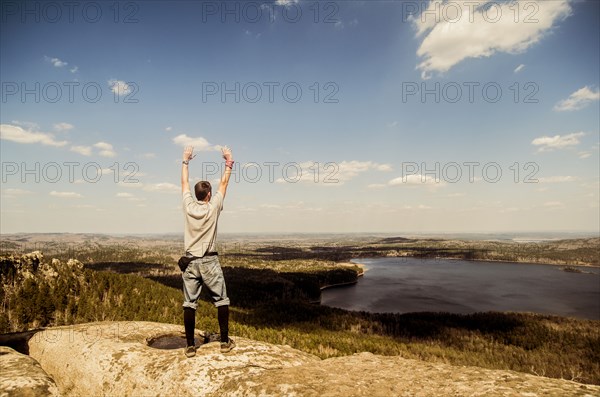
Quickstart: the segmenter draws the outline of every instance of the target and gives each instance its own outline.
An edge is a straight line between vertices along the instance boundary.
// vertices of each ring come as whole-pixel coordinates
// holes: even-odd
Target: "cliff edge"
[[[539,377],[516,372],[424,362],[395,356],[381,356],[365,353],[322,360],[317,357],[286,346],[276,345],[235,337],[237,347],[229,354],[220,354],[218,342],[206,343],[199,346],[196,357],[187,359],[181,348],[165,349],[155,346],[172,347],[183,340],[183,326],[148,322],[102,322],[46,329],[35,334],[28,342],[30,357],[38,361],[42,368],[55,381],[62,396],[102,395],[139,396],[143,395],[210,396],[409,396],[580,396],[591,397],[600,395],[600,386],[586,385],[564,380]],[[198,334],[197,340],[203,341],[202,335]],[[2,386],[0,394],[6,394]]]

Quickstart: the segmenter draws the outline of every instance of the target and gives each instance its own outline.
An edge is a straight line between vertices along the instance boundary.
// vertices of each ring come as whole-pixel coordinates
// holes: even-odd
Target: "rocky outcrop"
[[[431,363],[394,356],[379,356],[368,353],[360,353],[352,356],[332,358],[318,362],[266,372],[247,378],[236,384],[228,383],[223,386],[224,395],[247,396],[287,396],[318,397],[362,396],[367,397],[401,396],[422,397],[442,396],[521,397],[560,397],[571,396],[592,397],[600,395],[600,387],[580,384],[564,380],[545,378],[516,372],[484,369],[477,367],[454,366],[440,363]]]
[[[19,353],[8,347],[0,346],[0,374],[2,375],[0,379],[0,397],[23,397],[46,396],[59,396],[57,386],[51,377],[41,368],[39,363],[34,359],[26,355]]]
[[[275,345],[235,337],[237,347],[229,354],[220,354],[218,343],[208,343],[200,346],[195,357],[186,359],[182,349],[162,350],[148,346],[148,341],[165,336],[181,338],[183,326],[145,322],[104,322],[49,329],[39,332],[29,340],[29,352],[55,380],[63,396],[95,395],[128,396],[335,396],[532,396],[574,396],[591,397],[600,395],[600,387],[506,371],[424,362],[395,356],[387,357],[365,353],[323,360],[286,346]]]
[[[148,341],[164,335],[181,335],[183,326],[145,322],[105,322],[53,328],[39,332],[29,340],[29,352],[56,381],[64,396],[102,395],[119,396],[218,396],[224,383],[230,384],[262,372],[321,361],[318,358],[286,346],[279,346],[235,337],[237,347],[229,354],[221,354],[219,343],[210,343],[200,346],[195,357],[186,359],[182,349],[164,350],[148,346]],[[198,335],[196,340],[202,340],[202,336]]]

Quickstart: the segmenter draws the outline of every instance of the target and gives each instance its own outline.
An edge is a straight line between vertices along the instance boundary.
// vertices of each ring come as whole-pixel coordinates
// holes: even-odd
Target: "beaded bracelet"
[[[233,168],[234,161],[232,160],[227,160],[225,165],[227,165],[225,166],[231,169]]]

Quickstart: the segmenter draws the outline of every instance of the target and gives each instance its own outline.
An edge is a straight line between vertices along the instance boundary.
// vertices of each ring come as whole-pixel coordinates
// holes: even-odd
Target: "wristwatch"
[[[184,160],[183,159],[182,164],[189,165],[189,160]]]

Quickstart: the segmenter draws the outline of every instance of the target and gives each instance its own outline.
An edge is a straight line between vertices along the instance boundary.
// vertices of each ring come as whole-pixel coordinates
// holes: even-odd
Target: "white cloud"
[[[282,6],[291,6],[289,5],[295,4],[299,2],[299,0],[276,0],[275,3],[276,4]]]
[[[132,188],[143,188],[145,185],[143,183],[139,182],[128,182],[120,181],[116,184],[121,187]]]
[[[69,150],[80,154],[86,156],[91,156],[93,152],[93,147],[99,150],[98,155],[105,157],[113,157],[117,155],[113,148],[111,144],[104,142],[98,142],[92,146],[80,145],[75,145],[71,146]],[[112,170],[108,169],[104,169],[103,172],[112,172]],[[142,176],[142,173],[136,173],[135,176]]]
[[[392,171],[392,169],[391,165],[387,164],[379,164],[375,166],[375,170],[376,168],[378,171],[382,171],[386,172],[388,171]]]
[[[535,2],[537,12],[531,18],[524,8],[533,1],[497,2],[458,2],[446,0],[431,0],[426,11],[419,16],[410,18],[416,30],[416,38],[425,35],[416,54],[424,60],[416,67],[422,71],[422,78],[427,79],[434,72],[444,73],[465,59],[474,58],[489,57],[498,52],[509,53],[521,53],[541,40],[557,22],[571,15],[571,8],[568,0],[542,1]],[[518,7],[520,11],[519,18],[515,19],[514,9]],[[493,6],[486,10],[491,3]]]
[[[93,146],[98,149],[100,150],[99,155],[105,157],[113,157],[117,154],[114,150],[112,145],[108,143],[104,142],[99,142],[93,145]]]
[[[582,88],[571,94],[568,98],[557,103],[554,108],[555,111],[572,111],[581,109],[587,106],[591,102],[600,100],[600,90],[593,90],[586,86]]]
[[[353,160],[349,161],[321,163],[312,161],[300,163],[289,163],[289,165],[296,164],[296,166],[292,166],[284,165],[287,174],[285,178],[277,178],[276,183],[294,182],[292,183],[302,182],[313,183],[326,186],[330,186],[341,185],[354,178],[360,174],[370,170],[385,171],[391,171],[392,167],[388,164],[382,164],[370,161],[359,161]]]
[[[560,136],[562,135],[556,135],[552,137],[546,136],[539,137],[534,139],[531,143],[535,146],[539,146],[538,152],[555,150],[578,145],[581,142],[578,140],[586,134],[583,132],[578,132]]]
[[[74,73],[78,72],[79,69],[78,66],[75,66],[69,70],[71,71],[69,72]]]
[[[504,208],[499,211],[501,213],[510,213],[520,211],[520,208],[516,207],[506,207],[508,208]]]
[[[7,198],[12,198],[12,197],[28,195],[33,193],[32,191],[16,188],[7,188],[1,190],[1,194]]]
[[[343,161],[337,164],[337,171],[333,177],[343,182],[347,181],[355,177],[359,174],[367,171],[373,169],[380,171],[391,171],[391,166],[388,164],[381,164],[369,161],[362,162],[353,160],[354,161]],[[323,173],[327,173],[327,170],[323,168]],[[332,169],[328,170],[333,173]]]
[[[69,131],[75,127],[71,124],[65,122],[61,122],[61,123],[54,124],[53,127],[55,131],[64,132]]]
[[[563,206],[563,203],[559,201],[550,201],[543,203],[543,206],[548,207],[559,207]]]
[[[116,195],[117,198],[123,198],[129,200],[127,201],[136,202],[141,202],[145,201],[145,198],[140,198],[130,193],[122,192],[118,193]]]
[[[307,206],[307,204],[303,201],[299,201],[297,202],[291,203],[283,207],[288,210],[295,210],[307,212],[318,212],[324,210],[320,207],[315,207]]]
[[[110,180],[115,180],[119,186],[134,187],[142,187],[143,185],[138,178],[141,177],[146,176],[146,173],[142,172],[132,172],[126,169],[120,172],[119,169],[115,168],[115,165],[119,165],[119,163],[114,163],[112,168],[102,168],[98,169],[98,174]],[[120,178],[125,181],[116,181]]]
[[[120,80],[112,79],[108,81],[108,83],[109,87],[113,93],[119,96],[123,96],[128,94],[132,91],[132,87],[124,81]]]
[[[16,125],[21,126],[28,130],[31,130],[36,131],[40,129],[39,125],[37,123],[31,122],[26,121],[12,120],[12,123]]]
[[[39,143],[45,145],[59,147],[64,146],[69,143],[66,141],[57,141],[53,135],[49,133],[25,130],[21,127],[8,124],[0,124],[0,139],[26,144]]]
[[[181,187],[172,183],[156,183],[154,184],[150,184],[143,186],[143,189],[147,191],[156,192],[162,192],[175,193],[180,191]]]
[[[280,209],[283,208],[279,205],[275,204],[262,204],[261,203],[260,208],[269,209]]]
[[[389,123],[388,122],[387,127],[392,128],[393,128],[399,125],[398,121],[394,121]]]
[[[514,73],[518,73],[525,68],[525,65],[523,64],[521,64],[514,69]]]
[[[356,18],[352,20],[348,21],[345,21],[342,19],[337,15],[332,17],[334,18],[329,18],[331,23],[332,22],[333,22],[333,26],[335,29],[342,30],[346,28],[346,26],[353,27],[357,26],[358,25],[358,21]]]
[[[437,187],[446,185],[446,182],[440,180],[436,182],[435,177],[428,175],[414,174],[406,175],[402,177],[398,177],[393,179],[388,182],[388,185],[393,186],[417,186],[421,185],[426,186],[432,186]]]
[[[582,152],[578,152],[578,157],[582,159],[588,158],[593,154],[589,151],[580,151]]]
[[[75,145],[70,147],[70,150],[74,152],[78,153],[85,156],[91,156],[92,152],[92,147],[88,146],[81,146]]]
[[[171,128],[173,127],[169,126],[165,128],[165,131],[169,132],[173,129]]]
[[[65,192],[51,191],[50,194],[50,196],[62,198],[80,198],[84,197],[80,194],[75,192]]]
[[[232,208],[234,209],[228,210],[228,214],[235,213],[246,213],[251,212],[251,213],[259,211],[255,208],[246,206],[240,206],[236,207]]]
[[[550,177],[543,177],[537,178],[539,183],[556,183],[573,182],[579,180],[579,178],[572,176],[552,176]]]
[[[173,138],[173,143],[174,143],[183,147],[189,146],[193,146],[195,151],[203,151],[218,150],[220,146],[214,146],[210,144],[205,138],[201,137],[190,137],[185,134],[181,134]]]
[[[68,65],[68,63],[63,61],[58,58],[53,58],[46,56],[45,55],[45,60],[51,63],[54,67],[59,67],[57,68],[63,67]]]

